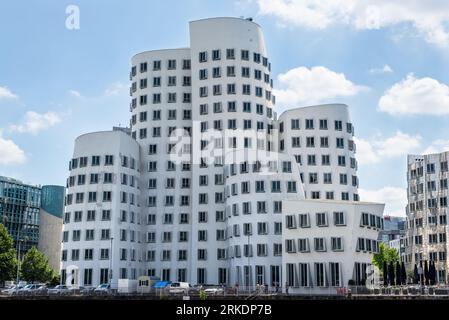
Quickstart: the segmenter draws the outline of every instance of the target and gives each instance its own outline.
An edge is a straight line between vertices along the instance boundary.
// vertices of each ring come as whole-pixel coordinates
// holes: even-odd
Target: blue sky
[[[128,74],[132,55],[145,50],[188,46],[188,22],[200,18],[219,16],[251,17],[262,26],[275,80],[279,110],[317,103],[340,102],[349,104],[357,135],[361,200],[387,201],[387,213],[402,214],[405,205],[406,157],[408,153],[436,152],[449,149],[449,13],[449,5],[444,1],[374,1],[330,0],[323,1],[301,0],[271,0],[220,1],[206,0],[180,1],[53,1],[49,0],[21,1],[0,1],[0,175],[12,176],[34,184],[64,184],[75,137],[86,132],[110,129],[114,125],[127,124],[129,117]],[[80,8],[80,30],[66,29],[66,8],[70,3]]]

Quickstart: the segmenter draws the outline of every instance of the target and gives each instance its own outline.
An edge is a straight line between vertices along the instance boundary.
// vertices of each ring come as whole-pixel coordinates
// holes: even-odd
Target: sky
[[[130,59],[136,53],[147,50],[189,46],[188,21],[218,16],[251,17],[262,27],[272,69],[278,112],[294,107],[323,103],[348,103],[356,135],[361,200],[386,202],[385,214],[405,216],[406,194],[406,154],[434,153],[449,149],[449,0],[319,0],[238,0],[234,1],[196,0],[181,1],[105,0],[54,1],[50,0],[6,0],[0,2],[0,174],[34,184],[65,184],[75,138],[83,133],[111,129],[113,125],[127,125],[129,120],[129,81]],[[79,20],[75,20],[76,12],[69,6],[74,4],[79,12]]]

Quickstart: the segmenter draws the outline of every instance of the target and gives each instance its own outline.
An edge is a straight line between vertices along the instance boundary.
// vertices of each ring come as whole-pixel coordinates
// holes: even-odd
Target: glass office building
[[[39,215],[41,203],[41,196],[42,192],[40,186],[33,186],[25,184],[20,181],[10,178],[0,176],[0,222],[4,224],[14,241],[14,246],[18,249],[20,241],[20,247],[21,255],[33,246],[37,246],[39,239]]]

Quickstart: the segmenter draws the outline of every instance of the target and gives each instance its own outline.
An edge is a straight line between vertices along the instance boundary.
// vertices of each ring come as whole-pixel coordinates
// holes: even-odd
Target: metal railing
[[[449,298],[449,286],[444,285],[434,286],[407,285],[405,286],[381,286],[377,288],[368,288],[364,286],[330,287],[292,287],[284,288],[280,287],[276,288],[254,287],[230,287],[226,288],[222,291],[207,294],[207,299],[232,299],[239,297],[249,300],[277,298],[275,299],[292,298],[335,299],[368,298],[405,298],[409,297],[426,298]],[[12,297],[21,298],[29,297],[62,299],[67,298],[93,298],[97,297],[110,298],[165,299],[182,299],[187,296],[192,299],[200,299],[200,294],[199,290],[190,290],[186,293],[171,293],[165,289],[156,289],[149,292],[139,292],[124,293],[113,290],[106,292],[79,292],[75,290],[68,292],[50,294],[48,292],[36,290],[37,291],[20,292],[13,294],[0,294],[0,298]]]

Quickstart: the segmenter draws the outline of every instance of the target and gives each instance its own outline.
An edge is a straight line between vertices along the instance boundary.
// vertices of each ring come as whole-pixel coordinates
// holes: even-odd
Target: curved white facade
[[[131,90],[131,116],[132,135],[138,142],[141,147],[142,170],[140,187],[142,191],[141,204],[145,227],[144,234],[144,248],[145,274],[169,280],[176,279],[187,281],[187,271],[191,247],[191,225],[193,217],[191,213],[191,188],[192,168],[184,168],[180,160],[169,153],[170,144],[178,142],[170,138],[173,129],[190,131],[192,126],[191,109],[191,73],[189,49],[176,49],[174,50],[160,50],[144,52],[133,56],[132,63],[137,70],[134,77],[131,72],[132,85]],[[184,161],[190,167],[191,150],[184,150]],[[147,65],[146,69],[141,69],[141,65]]]
[[[63,280],[72,276],[73,284],[92,286],[110,282],[109,276],[112,276],[111,283],[116,286],[118,278],[136,278],[141,271],[141,252],[140,248],[141,216],[139,205],[140,192],[139,187],[140,172],[139,167],[139,145],[125,133],[121,131],[107,131],[87,134],[81,136],[76,139],[73,157],[70,163],[70,175],[67,181],[66,203],[63,232],[62,255],[62,274]],[[112,274],[108,273],[112,267]]]
[[[336,295],[338,289],[353,284],[358,286],[363,285],[368,281],[368,276],[373,254],[379,252],[378,232],[383,229],[383,216],[384,204],[363,202],[331,200],[314,200],[309,199],[298,201],[284,201],[284,208],[285,226],[283,234],[283,241],[285,248],[282,256],[284,281],[283,290],[295,294],[313,294]]]
[[[231,205],[225,197],[224,185],[214,183],[216,175],[223,175],[223,160],[217,160],[229,152],[245,148],[245,139],[249,153],[257,147],[257,138],[266,148],[271,137],[268,133],[268,126],[272,124],[272,108],[270,68],[260,26],[245,19],[218,18],[195,21],[190,23],[190,29],[192,68],[192,102],[193,106],[192,115],[195,129],[192,143],[193,157],[193,172],[192,189],[193,201],[192,211],[194,215],[204,212],[210,217],[207,223],[192,225],[193,242],[198,244],[196,250],[204,250],[207,255],[207,260],[192,259],[192,273],[193,283],[230,283],[230,265],[235,261],[228,255],[232,254],[227,239],[231,234],[227,231],[233,220],[226,211],[226,206]],[[202,140],[213,145],[214,153],[211,157],[209,148],[202,152]],[[199,234],[205,231],[209,234],[207,242],[199,241]],[[210,159],[207,167],[202,167],[200,158]],[[206,185],[202,185],[200,179],[205,176],[210,182]],[[259,137],[253,136],[258,125],[260,126]],[[218,220],[214,216],[223,214],[227,216],[223,219]],[[208,198],[206,204],[199,198],[205,196]],[[221,144],[217,148],[215,139],[219,139]],[[225,231],[225,239],[217,235]],[[222,197],[223,201],[216,201],[216,197]],[[205,113],[201,108],[208,108]],[[258,220],[254,217],[254,224]]]
[[[118,181],[103,188],[113,188],[113,194],[136,193],[136,203],[126,210],[120,202],[102,205],[111,207],[112,212],[135,211],[140,218],[140,225],[125,223],[122,227],[117,219],[102,223],[109,227],[115,240],[119,238],[124,227],[138,234],[136,243],[114,241],[113,281],[122,276],[133,279],[142,275],[157,276],[164,280],[189,282],[193,284],[219,284],[249,286],[257,284],[280,285],[282,281],[282,200],[298,201],[316,197],[312,194],[318,191],[320,200],[332,193],[335,200],[358,200],[355,153],[352,137],[354,131],[349,119],[347,106],[338,104],[299,108],[283,112],[278,121],[273,110],[275,101],[272,91],[271,69],[260,26],[250,20],[234,18],[215,18],[190,22],[190,48],[146,51],[132,57],[130,96],[131,138],[122,132],[95,133],[77,138],[74,158],[90,157],[96,154],[127,155],[137,160],[136,171],[117,166],[114,175],[135,174],[137,178],[135,187],[121,185]],[[66,211],[90,210],[90,204],[67,204]],[[135,250],[138,258],[120,260],[121,249]],[[91,245],[81,240],[77,244],[64,243],[64,251]],[[91,167],[72,168],[71,175],[90,174]],[[69,185],[69,194],[88,191],[86,186]],[[79,261],[75,263],[82,270],[95,263]],[[65,230],[71,232],[79,225],[70,223],[65,225]],[[305,162],[312,153],[316,159],[314,166]],[[329,164],[320,163],[324,155],[329,155]],[[327,146],[320,146],[321,137],[327,137]],[[324,118],[327,122],[327,129],[318,127]],[[109,261],[97,261],[101,268],[105,268]],[[310,174],[316,174],[316,183],[309,180]],[[331,180],[323,180],[326,173],[331,173]],[[314,145],[306,145],[312,136]],[[310,120],[316,125],[309,129]],[[70,266],[68,260],[62,268]],[[97,184],[98,191],[104,184]],[[298,146],[291,144],[294,138]],[[98,247],[107,244],[100,241]]]
[[[307,198],[312,199],[343,200],[358,201],[358,179],[356,174],[357,164],[355,157],[356,147],[353,139],[354,129],[349,117],[348,106],[341,104],[328,104],[294,109],[286,111],[280,115],[278,124],[279,134],[279,147],[280,151],[294,156],[297,162],[301,164],[301,171]]]

